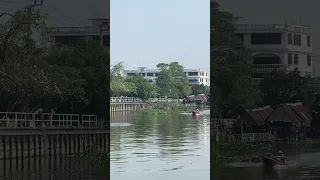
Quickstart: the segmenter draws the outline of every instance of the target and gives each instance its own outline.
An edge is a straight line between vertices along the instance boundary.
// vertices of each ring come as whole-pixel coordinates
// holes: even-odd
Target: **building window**
[[[311,36],[307,36],[307,46],[311,46]]]
[[[136,76],[138,74],[134,73],[127,73],[127,76]]]
[[[149,79],[148,82],[151,83],[154,81],[151,79]]]
[[[311,56],[309,55],[307,55],[307,65],[310,66],[311,66]]]
[[[251,36],[251,44],[281,44],[282,39],[281,38],[281,33],[252,33]]]
[[[297,65],[298,65],[299,55],[298,54],[294,54],[294,64]]]
[[[142,76],[145,77],[145,73],[141,73]]]
[[[294,34],[294,45],[301,45],[301,35],[297,34]]]
[[[292,64],[292,54],[290,53],[288,53],[288,64]]]
[[[199,82],[198,79],[189,79],[189,82],[192,83]]]
[[[158,73],[155,73],[155,77],[158,77]]]
[[[288,34],[287,38],[288,44],[292,44],[292,34]]]
[[[147,76],[151,77],[154,76],[154,73],[147,73]]]
[[[188,76],[198,76],[200,74],[197,72],[188,72]]]

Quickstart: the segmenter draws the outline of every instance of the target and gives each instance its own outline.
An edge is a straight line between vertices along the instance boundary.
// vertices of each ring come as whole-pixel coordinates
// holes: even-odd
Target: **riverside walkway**
[[[183,99],[160,98],[151,98],[147,100],[143,100],[139,98],[133,97],[110,97],[110,112],[133,111],[139,109],[146,109],[154,107],[159,107],[178,106],[182,106]]]
[[[99,120],[96,115],[82,114],[65,114],[43,113],[39,114],[19,112],[0,112],[0,159],[7,159],[39,156],[38,157],[49,155],[59,156],[66,155],[86,153],[93,147],[98,151],[107,151],[108,143],[108,137],[109,131],[104,120]]]

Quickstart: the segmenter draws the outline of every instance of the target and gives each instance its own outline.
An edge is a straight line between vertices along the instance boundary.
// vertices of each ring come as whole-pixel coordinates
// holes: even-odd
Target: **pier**
[[[148,109],[154,107],[160,107],[177,106],[181,106],[183,101],[182,99],[161,98],[151,98],[147,100],[143,100],[139,98],[133,97],[110,97],[110,112],[115,112],[134,111],[140,109]]]
[[[61,114],[45,113],[39,114],[15,112],[0,112],[0,159],[4,160],[8,160],[16,158],[45,157],[43,156],[57,156],[77,154],[84,154],[89,152],[94,149],[95,152],[104,152],[108,150],[108,132],[107,127],[102,120],[98,120],[97,116],[85,114]]]

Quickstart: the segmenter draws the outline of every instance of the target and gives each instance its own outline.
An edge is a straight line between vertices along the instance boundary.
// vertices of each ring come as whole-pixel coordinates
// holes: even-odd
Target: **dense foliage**
[[[212,109],[217,113],[227,116],[241,108],[251,108],[255,106],[260,99],[260,94],[258,85],[251,77],[252,69],[250,63],[250,56],[248,51],[244,46],[242,41],[236,36],[234,27],[232,23],[233,18],[232,14],[220,10],[219,5],[215,2],[211,2],[211,37],[210,35],[211,55],[210,69],[211,77],[211,92],[213,95],[211,98]]]
[[[211,1],[211,76],[211,92],[213,95],[211,98],[211,104],[213,110],[223,116],[231,116],[236,117],[238,112],[245,108],[251,108],[266,105],[270,105],[274,108],[281,103],[287,103],[302,102],[307,105],[312,105],[311,108],[314,111],[319,105],[314,102],[318,99],[315,95],[316,87],[309,84],[310,78],[308,77],[302,77],[297,69],[289,73],[279,71],[275,71],[263,77],[263,79],[259,82],[251,78],[251,74],[253,71],[251,64],[252,59],[249,51],[245,48],[243,43],[237,36],[235,32],[235,28],[232,23],[233,18],[232,14],[220,10],[218,3]]]
[[[183,66],[180,65],[176,62],[172,62],[168,64],[164,63],[157,64],[159,71],[158,76],[155,85],[151,83],[146,79],[140,75],[132,76],[123,76],[124,69],[121,63],[114,65],[111,69],[110,77],[111,81],[110,84],[111,96],[129,96],[138,97],[144,100],[146,100],[150,98],[159,97],[179,98],[183,98],[187,95],[189,95],[192,93],[191,88],[189,84],[188,79],[184,72]],[[202,91],[203,87],[196,87],[196,90]]]
[[[33,112],[38,108],[43,108],[46,112],[56,108],[56,112],[81,113],[91,113],[103,116],[107,116],[105,108],[108,107],[109,101],[109,51],[100,48],[99,42],[92,42],[76,47],[72,47],[64,46],[60,47],[50,46],[45,36],[45,28],[44,17],[37,11],[31,8],[27,8],[16,12],[5,24],[0,25],[0,107],[1,111],[16,111]]]

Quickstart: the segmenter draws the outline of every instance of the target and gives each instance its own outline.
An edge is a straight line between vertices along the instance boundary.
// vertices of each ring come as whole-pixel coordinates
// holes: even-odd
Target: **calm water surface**
[[[273,171],[268,171],[263,167],[261,163],[232,163],[226,166],[218,166],[212,167],[211,172],[211,178],[215,180],[234,180],[239,178],[247,180],[320,180],[320,154],[319,149],[305,149],[301,152],[289,152],[293,150],[289,150],[283,151],[288,153],[288,160],[289,166],[281,166],[275,167]],[[309,152],[311,151],[317,151],[319,152]]]
[[[190,114],[165,116],[136,116],[128,114],[117,114],[113,116],[111,125],[110,138],[110,176],[112,180],[146,180],[155,179],[178,180],[180,179],[187,180],[201,179],[206,180],[210,180],[210,137],[209,113],[208,110],[202,114],[208,114],[194,120]]]
[[[11,161],[0,161],[0,179],[7,180],[70,180],[106,180],[109,175],[109,169],[100,167],[93,165],[92,160],[85,158],[77,158],[73,157],[57,158],[49,157],[47,158],[41,158],[21,159],[15,159]]]

